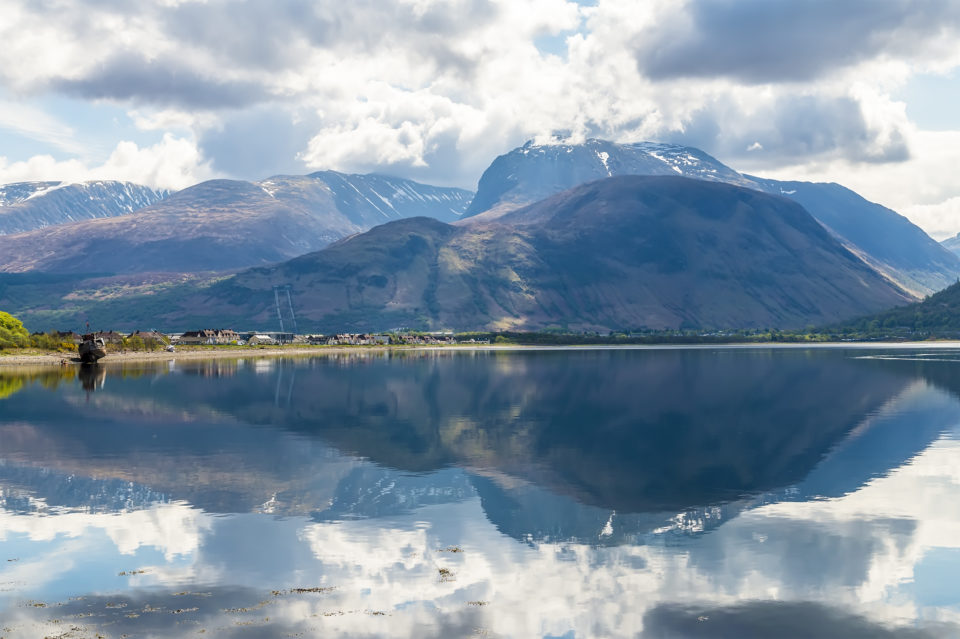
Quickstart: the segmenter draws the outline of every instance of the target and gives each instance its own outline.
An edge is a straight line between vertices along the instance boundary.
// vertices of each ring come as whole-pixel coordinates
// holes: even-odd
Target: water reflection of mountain
[[[144,508],[159,501],[166,501],[166,496],[144,485],[118,479],[107,479],[72,475],[43,468],[4,463],[0,467],[0,507],[9,512],[22,514],[42,512],[52,507],[97,512],[114,512]],[[41,497],[43,501],[38,501],[35,497]]]
[[[837,351],[701,350],[628,351],[419,353],[291,360],[221,361],[162,368],[110,369],[107,384],[87,398],[77,385],[50,393],[35,385],[6,399],[0,425],[0,444],[7,466],[1,481],[27,491],[55,495],[50,476],[126,482],[142,487],[134,495],[164,494],[214,512],[310,513],[318,520],[387,515],[430,504],[480,497],[487,515],[502,531],[516,537],[620,541],[657,529],[704,530],[754,502],[756,495],[801,486],[805,495],[841,494],[902,463],[935,440],[956,404],[944,399],[918,406],[927,413],[909,427],[886,414],[892,400],[915,397],[915,380],[930,373],[916,363],[853,359]],[[45,469],[47,483],[8,468]],[[950,390],[953,374],[934,372],[932,382]],[[65,488],[56,500],[74,505]]]
[[[494,469],[569,496],[582,503],[625,512],[673,511],[718,503],[796,483],[813,468],[822,456],[868,415],[902,390],[910,380],[830,354],[811,352],[727,351],[597,351],[482,355],[471,358],[439,357],[407,361],[373,361],[361,366],[321,366],[297,374],[294,396],[307,395],[282,417],[285,427],[320,437],[344,450],[402,470],[423,471],[451,464]],[[255,414],[245,406],[236,406],[235,415]],[[299,389],[323,389],[308,395]]]
[[[867,416],[857,429],[840,442],[820,464],[792,489],[792,499],[808,499],[814,497],[835,497],[855,491],[870,480],[899,467],[926,448],[940,435],[960,423],[960,405],[956,396],[947,393],[925,381],[916,381],[880,411]]]
[[[473,497],[475,493],[468,476],[459,469],[446,469],[426,474],[408,474],[367,464],[354,469],[337,483],[336,490],[327,507],[312,514],[315,521],[331,521],[347,519],[389,516],[410,512],[420,507],[461,501]]]
[[[78,380],[50,389],[35,383],[6,401],[0,420],[0,478],[8,500],[22,500],[26,494],[44,498],[44,506],[104,510],[112,508],[143,508],[160,495],[165,499],[185,500],[210,512],[249,512],[277,507],[294,512],[309,512],[330,500],[338,480],[357,464],[355,459],[343,456],[319,440],[301,437],[281,430],[248,425],[200,401],[185,402],[169,385],[157,384],[161,370],[124,376],[109,368],[111,378],[104,388],[88,395]],[[176,381],[189,383],[193,375],[176,376]]]

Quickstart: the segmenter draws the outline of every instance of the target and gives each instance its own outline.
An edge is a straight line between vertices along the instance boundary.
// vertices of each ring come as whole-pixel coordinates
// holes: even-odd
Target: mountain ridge
[[[433,186],[386,176],[363,176],[320,171],[309,176],[274,176],[260,182],[220,179],[206,181],[177,192],[152,205],[127,214],[58,225],[0,237],[0,272],[36,271],[62,273],[109,272],[179,272],[232,270],[289,259],[321,248],[338,239],[354,234],[387,220],[428,213],[455,220],[469,201],[470,192],[459,189]]]
[[[952,252],[956,254],[960,255],[960,232],[954,236],[941,241],[941,245]]]
[[[428,218],[409,218],[385,224],[280,264],[249,269],[205,289],[170,300],[171,307],[155,319],[167,323],[215,321],[260,326],[274,322],[274,286],[289,286],[300,327],[310,331],[367,331],[403,327],[430,329],[501,329],[530,330],[557,327],[579,330],[660,328],[795,327],[831,321],[908,302],[910,298],[846,250],[797,203],[753,190],[675,176],[622,176],[585,184],[495,220],[452,225]]]
[[[135,212],[158,202],[172,194],[168,190],[152,188],[134,183],[110,180],[100,180],[74,183],[56,181],[11,183],[0,186],[0,235],[13,234],[86,219],[93,219],[117,216]]]

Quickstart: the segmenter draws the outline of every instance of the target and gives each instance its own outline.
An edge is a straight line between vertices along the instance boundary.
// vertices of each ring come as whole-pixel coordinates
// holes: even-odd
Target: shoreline
[[[720,344],[612,344],[564,345],[482,344],[386,346],[318,346],[213,349],[145,352],[137,351],[109,354],[97,364],[106,366],[129,363],[240,358],[337,355],[351,353],[423,351],[480,351],[542,350],[640,350],[675,349],[699,350],[710,349],[748,349],[752,348],[799,349],[836,348],[893,350],[914,348],[945,349],[960,349],[960,341],[937,341],[929,342],[735,342]],[[39,366],[61,367],[82,365],[74,353],[23,354],[0,355],[0,367]]]
[[[357,351],[361,349],[365,351],[376,351],[387,350],[391,347],[377,346],[367,347],[276,347],[241,349],[237,348],[218,350],[211,349],[197,350],[179,350],[174,352],[160,351],[137,351],[110,353],[98,362],[97,365],[107,365],[127,363],[236,358],[316,355],[327,353],[333,354]],[[11,366],[81,366],[79,359],[75,353],[50,353],[42,354],[0,355],[0,367]]]

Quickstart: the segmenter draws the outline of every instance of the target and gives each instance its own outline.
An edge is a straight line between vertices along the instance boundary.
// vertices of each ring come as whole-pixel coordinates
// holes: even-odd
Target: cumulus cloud
[[[481,136],[495,127],[479,109],[428,93],[408,92],[384,86],[370,94],[371,100],[364,105],[322,118],[320,129],[312,137],[300,157],[309,167],[318,169],[337,167],[352,171],[375,171],[400,172],[412,177],[454,183],[465,173],[483,170],[490,159],[490,153],[503,152],[495,140],[480,140]]]
[[[92,166],[78,159],[58,160],[48,155],[34,156],[26,160],[11,162],[0,155],[0,183],[41,180],[76,182],[91,180],[124,180],[159,188],[178,190],[214,176],[213,170],[202,158],[200,152],[192,141],[167,134],[161,141],[154,145],[142,148],[132,142],[124,141],[119,143],[104,163]]]
[[[943,72],[960,65],[960,6],[949,0],[832,1],[828,0],[599,0],[589,6],[568,0],[357,0],[353,2],[283,0],[267,3],[248,0],[122,2],[95,0],[73,3],[4,0],[0,31],[0,89],[24,102],[52,94],[126,107],[137,126],[196,140],[195,178],[213,171],[248,180],[298,170],[384,171],[427,182],[472,187],[492,159],[527,140],[569,130],[572,138],[599,137],[625,142],[648,139],[692,143],[739,169],[772,171],[801,167],[800,178],[830,165],[832,182],[877,167],[914,165],[918,159],[917,131],[891,94],[917,72]],[[14,129],[61,150],[84,131],[21,123]],[[550,51],[537,47],[547,37]]]

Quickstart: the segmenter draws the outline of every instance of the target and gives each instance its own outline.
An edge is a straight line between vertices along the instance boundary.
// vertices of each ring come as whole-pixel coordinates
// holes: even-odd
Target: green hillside
[[[838,333],[859,337],[872,338],[908,338],[915,339],[960,337],[960,281],[928,297],[920,302],[898,307],[877,314],[866,316],[847,322],[835,327]]]

